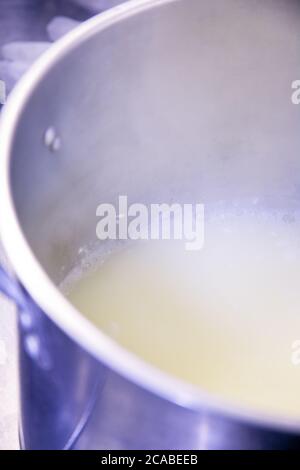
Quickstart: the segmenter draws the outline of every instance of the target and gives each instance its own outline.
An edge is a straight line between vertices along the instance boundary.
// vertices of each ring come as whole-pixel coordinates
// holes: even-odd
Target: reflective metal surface
[[[109,3],[97,2],[86,0],[0,0],[0,110],[5,102],[7,96],[24,73],[38,57],[42,53],[49,47],[52,41],[56,41],[70,30],[94,14],[113,5]],[[13,304],[0,295],[0,425],[0,449],[19,449],[18,425],[19,419],[19,407],[16,365],[17,361],[15,308]],[[2,263],[3,251],[0,242],[0,260]]]
[[[25,448],[147,449],[286,448],[299,448],[299,420],[259,414],[222,401],[156,370],[121,348],[90,324],[65,300],[56,287],[72,267],[80,261],[80,248],[97,246],[95,230],[95,209],[100,202],[114,202],[120,194],[127,194],[130,200],[143,202],[198,201],[209,203],[222,200],[229,203],[256,195],[265,207],[296,204],[299,197],[299,112],[289,99],[291,81],[299,76],[300,4],[294,1],[268,0],[251,5],[246,0],[170,1],[133,1],[91,20],[74,31],[51,49],[18,86],[5,110],[2,127],[0,186],[1,235],[12,266],[22,286],[23,312],[19,317],[20,341],[20,372],[22,415],[22,441]],[[61,143],[55,152],[46,144],[51,127]]]
[[[0,0],[0,110],[15,84],[40,54],[54,41],[66,33],[71,26],[75,26],[95,13],[89,7],[89,2],[82,3],[65,0]],[[19,449],[18,426],[18,415],[19,407],[16,364],[17,364],[16,329],[15,306],[0,295],[0,449]],[[0,262],[3,262],[3,251],[0,243]]]

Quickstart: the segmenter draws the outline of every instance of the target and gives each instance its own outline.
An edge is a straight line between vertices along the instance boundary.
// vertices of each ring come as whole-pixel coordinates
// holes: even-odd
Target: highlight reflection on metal
[[[4,104],[6,100],[6,86],[4,81],[0,80],[0,104]]]
[[[30,66],[50,45],[77,25],[102,9],[104,1],[96,2],[92,0],[0,0],[0,111],[5,104],[7,96],[11,91],[18,80]],[[14,309],[10,302],[6,302],[4,298],[0,298],[0,367],[1,371],[0,390],[0,449],[13,449],[18,448],[17,417],[18,402],[17,385],[15,381],[16,374],[17,350],[15,343],[15,320]],[[23,309],[19,314],[19,321],[27,335],[24,342],[24,348],[32,352],[39,350],[40,354],[39,361],[45,368],[49,367],[49,358],[39,349],[39,339],[32,332],[32,315]],[[67,443],[69,447],[85,421],[83,417]],[[5,284],[0,272],[0,283]],[[2,248],[0,244],[0,258],[2,258]],[[54,149],[57,148],[58,140],[54,144]],[[106,7],[110,7],[108,0]]]

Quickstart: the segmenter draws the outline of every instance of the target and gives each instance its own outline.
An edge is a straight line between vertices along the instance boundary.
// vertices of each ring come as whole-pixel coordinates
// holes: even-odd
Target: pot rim
[[[300,433],[300,419],[294,419],[269,413],[263,413],[241,406],[236,406],[232,400],[226,400],[202,390],[170,375],[145,362],[118,344],[103,333],[80,313],[63,295],[49,277],[36,258],[26,239],[16,213],[10,182],[10,164],[15,132],[24,109],[28,103],[34,90],[56,63],[62,60],[70,52],[92,36],[119,22],[150,9],[182,0],[132,0],[93,17],[80,25],[50,47],[22,78],[9,97],[1,114],[0,125],[1,142],[0,149],[0,236],[7,255],[15,274],[37,304],[50,318],[61,329],[78,344],[98,360],[131,382],[168,401],[190,410],[219,414],[257,426],[296,433]]]

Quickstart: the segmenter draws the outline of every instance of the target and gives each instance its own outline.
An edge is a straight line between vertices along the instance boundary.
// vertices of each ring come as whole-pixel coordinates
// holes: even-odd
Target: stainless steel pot
[[[127,194],[131,201],[176,201],[212,203],[221,200],[231,204],[254,196],[268,206],[282,207],[297,205],[300,194],[299,124],[300,109],[291,102],[291,82],[300,77],[300,5],[298,1],[194,0],[146,0],[129,2],[88,21],[59,42],[32,68],[13,93],[1,117],[1,164],[0,172],[1,236],[14,273],[10,275],[1,270],[1,287],[19,306],[21,421],[21,443],[25,449],[153,449],[290,448],[299,446],[300,422],[252,412],[222,402],[151,367],[120,347],[94,327],[73,308],[56,287],[79,260],[81,246],[97,246],[95,209],[100,202],[115,202],[120,194]]]

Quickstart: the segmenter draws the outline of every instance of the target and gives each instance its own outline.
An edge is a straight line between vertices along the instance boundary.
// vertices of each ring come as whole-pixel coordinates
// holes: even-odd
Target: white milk
[[[128,248],[111,255],[97,268],[72,283],[68,295],[69,299],[84,315],[121,345],[157,367],[219,396],[259,410],[300,416],[300,368],[292,364],[292,343],[300,337],[300,216],[292,214],[249,213],[215,215],[206,220],[204,250],[197,252],[186,252],[182,242],[147,241],[136,243]]]

